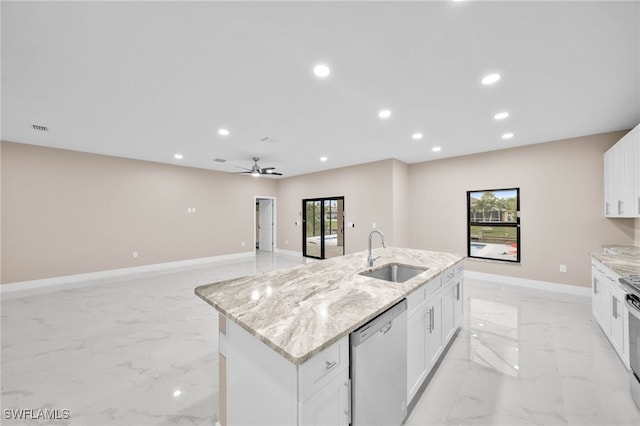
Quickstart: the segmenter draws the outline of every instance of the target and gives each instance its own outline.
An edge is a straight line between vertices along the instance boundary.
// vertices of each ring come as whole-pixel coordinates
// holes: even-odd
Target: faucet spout
[[[374,230],[370,232],[368,240],[368,256],[367,261],[368,267],[373,267],[374,261],[378,258],[373,258],[372,253],[372,238],[374,234],[378,234],[381,238],[381,240],[383,248],[386,248],[386,244],[385,240],[384,235],[381,231],[377,230]]]

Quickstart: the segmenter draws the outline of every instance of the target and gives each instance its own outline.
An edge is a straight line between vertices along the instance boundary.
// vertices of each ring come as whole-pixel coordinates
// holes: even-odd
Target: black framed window
[[[520,192],[518,188],[467,191],[467,216],[468,220],[467,233],[467,256],[471,258],[477,258],[501,261],[520,263],[521,258],[520,225]]]

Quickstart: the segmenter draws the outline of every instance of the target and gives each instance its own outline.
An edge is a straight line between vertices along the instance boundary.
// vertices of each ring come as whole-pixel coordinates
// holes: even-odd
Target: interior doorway
[[[332,197],[330,198],[304,199],[302,211],[303,213],[303,256],[323,259],[345,255],[344,224],[344,197]]]
[[[275,210],[276,199],[271,197],[255,197],[255,250],[273,252],[275,248]]]

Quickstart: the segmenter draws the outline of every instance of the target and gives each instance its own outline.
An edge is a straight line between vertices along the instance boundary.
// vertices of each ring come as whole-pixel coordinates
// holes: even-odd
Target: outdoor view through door
[[[303,201],[303,255],[307,257],[311,257],[323,259],[344,255],[344,197],[333,197],[331,198],[307,199]]]

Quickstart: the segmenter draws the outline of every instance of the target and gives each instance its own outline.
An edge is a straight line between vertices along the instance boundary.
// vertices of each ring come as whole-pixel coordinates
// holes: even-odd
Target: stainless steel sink
[[[396,283],[402,283],[429,269],[429,268],[416,267],[395,263],[391,263],[375,269],[361,272],[360,275]]]

